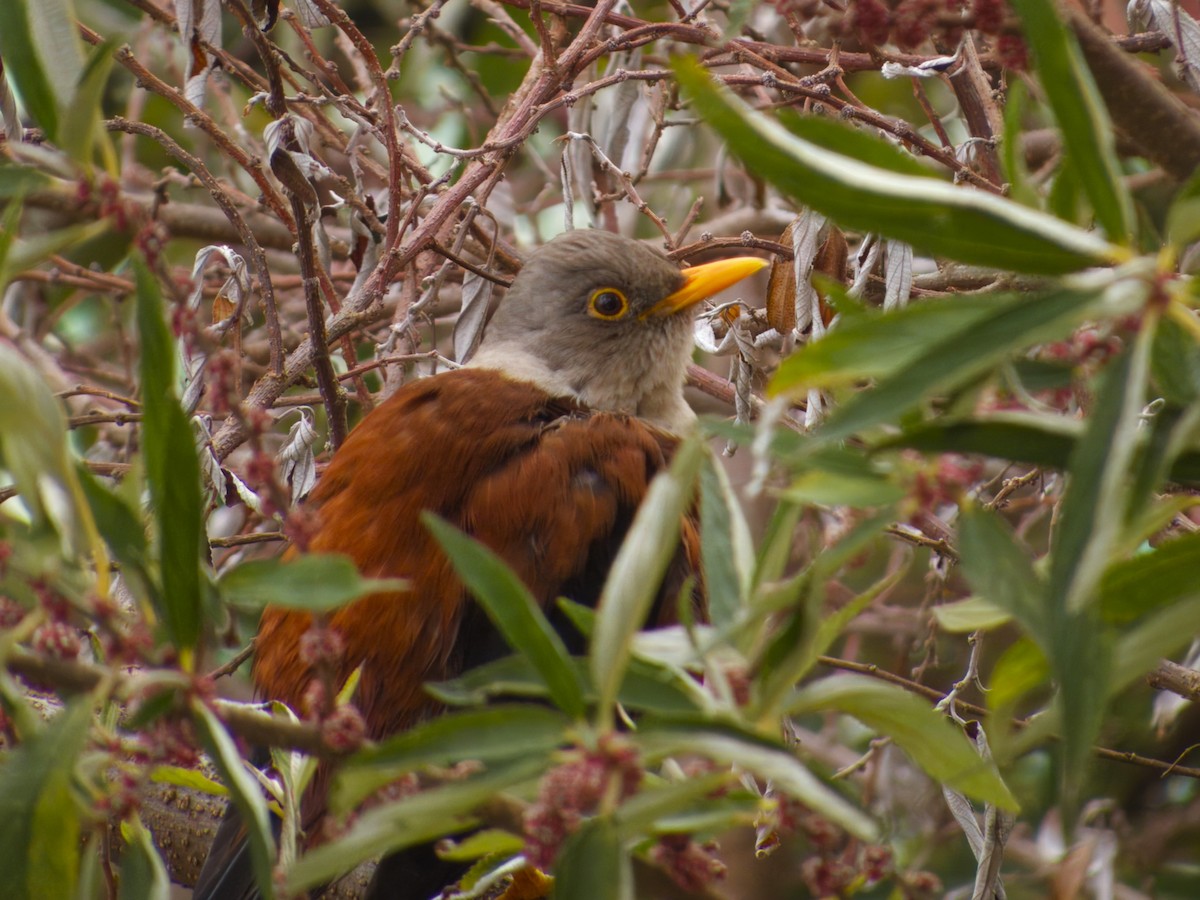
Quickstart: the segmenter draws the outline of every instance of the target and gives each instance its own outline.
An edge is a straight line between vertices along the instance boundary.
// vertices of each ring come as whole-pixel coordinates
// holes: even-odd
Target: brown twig
[[[271,276],[265,253],[256,236],[226,191],[201,160],[181,147],[178,143],[159,128],[120,117],[114,117],[106,122],[106,127],[110,130],[145,136],[155,140],[172,156],[185,165],[208,190],[214,201],[222,211],[248,252],[251,267],[256,274],[263,305],[269,343],[271,372],[277,377],[282,371],[283,341]]]

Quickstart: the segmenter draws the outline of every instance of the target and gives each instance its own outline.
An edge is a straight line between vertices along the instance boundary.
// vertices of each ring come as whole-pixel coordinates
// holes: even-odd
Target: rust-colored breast
[[[633,418],[583,411],[534,387],[486,370],[460,370],[410,384],[380,406],[355,429],[334,458],[311,497],[321,522],[312,550],[348,554],[367,576],[408,578],[408,592],[369,596],[331,615],[331,624],[342,633],[348,650],[339,677],[364,665],[357,700],[374,739],[412,725],[436,708],[421,684],[445,678],[504,653],[501,641],[468,597],[419,517],[428,509],[482,541],[511,565],[547,611],[558,595],[593,605],[611,561],[652,477],[665,465],[675,446],[674,439]],[[307,614],[268,608],[260,626],[254,677],[261,694],[297,706],[310,676],[297,654],[298,641],[312,620]],[[687,571],[696,567],[696,523],[684,525],[683,547],[662,594],[673,599]],[[663,601],[655,620],[659,625],[673,620],[672,602]]]

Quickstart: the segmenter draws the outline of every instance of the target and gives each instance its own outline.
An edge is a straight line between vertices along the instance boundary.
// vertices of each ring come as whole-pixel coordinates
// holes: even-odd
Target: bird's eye
[[[622,292],[614,288],[609,287],[600,289],[593,292],[590,298],[588,307],[589,313],[595,317],[606,320],[615,320],[625,315],[628,310],[628,301]]]

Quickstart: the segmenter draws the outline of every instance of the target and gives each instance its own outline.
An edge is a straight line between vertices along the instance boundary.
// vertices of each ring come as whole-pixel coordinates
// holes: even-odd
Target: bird
[[[339,686],[356,668],[360,673],[355,698],[369,739],[379,740],[437,715],[440,706],[422,687],[509,654],[505,643],[467,593],[421,517],[428,512],[443,518],[496,553],[525,584],[573,654],[585,646],[555,602],[561,596],[594,608],[609,568],[653,477],[668,465],[679,439],[696,420],[682,393],[699,303],[767,265],[757,257],[736,257],[683,269],[642,242],[603,230],[576,230],[559,235],[531,253],[488,322],[476,353],[467,365],[406,384],[364,417],[338,449],[306,503],[316,521],[307,550],[348,555],[365,577],[407,579],[404,592],[372,594],[332,613],[325,620],[344,646],[331,680]],[[257,694],[301,710],[314,673],[299,648],[314,618],[294,609],[267,608],[259,623],[252,674]],[[429,849],[381,864],[368,896],[423,900],[446,885],[446,873]],[[682,524],[680,545],[646,625],[663,627],[676,621],[679,591],[699,570],[697,517],[689,514]],[[236,889],[232,852],[219,833],[193,895],[201,900],[255,897],[243,848]],[[302,804],[301,820],[308,834],[319,832],[326,786],[314,784]],[[695,587],[692,603],[703,616],[702,587]]]

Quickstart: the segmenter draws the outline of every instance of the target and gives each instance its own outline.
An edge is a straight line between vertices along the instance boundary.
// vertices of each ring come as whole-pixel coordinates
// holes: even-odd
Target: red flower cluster
[[[995,53],[1006,68],[1021,69],[1027,66],[1027,49],[1021,36],[1015,29],[1013,17],[1006,0],[970,0],[969,15],[962,15],[968,0],[892,0],[890,5],[882,0],[854,0],[845,19],[845,29],[867,45],[877,46],[891,42],[905,49],[914,49],[932,38],[948,49],[958,45],[966,26],[995,39]]]
[[[700,893],[713,882],[725,877],[727,867],[714,855],[715,843],[698,844],[685,834],[663,835],[649,853],[651,857],[683,890]]]
[[[586,816],[595,813],[602,798],[612,789],[619,801],[635,793],[644,775],[633,745],[616,735],[603,740],[597,749],[574,752],[572,759],[547,773],[539,787],[538,799],[525,813],[526,856],[530,863],[543,870],[551,868],[563,841],[578,829]]]

